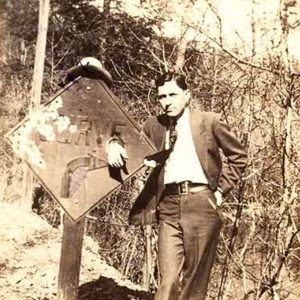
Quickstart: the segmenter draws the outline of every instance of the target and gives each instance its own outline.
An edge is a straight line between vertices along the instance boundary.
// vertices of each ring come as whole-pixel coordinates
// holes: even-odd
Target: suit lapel
[[[205,144],[206,143],[205,132],[205,120],[203,116],[204,116],[201,112],[191,111],[190,114],[190,122],[192,133],[192,135],[197,154],[204,171],[204,173],[207,168],[207,152],[206,150],[207,148]]]
[[[161,115],[157,117],[157,123],[154,130],[155,136],[155,143],[159,151],[165,150],[164,149],[166,135],[166,131],[169,123],[169,118],[165,115]]]

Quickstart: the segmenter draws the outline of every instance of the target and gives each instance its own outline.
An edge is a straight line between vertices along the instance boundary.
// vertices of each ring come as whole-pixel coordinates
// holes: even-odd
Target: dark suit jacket
[[[247,156],[244,148],[240,142],[230,131],[228,126],[220,119],[220,115],[212,112],[203,112],[191,111],[190,116],[190,120],[193,138],[198,156],[206,176],[208,180],[210,189],[214,191],[219,187],[223,190],[223,195],[226,196],[236,184],[245,168],[247,163]],[[153,170],[148,179],[143,190],[137,198],[129,215],[129,223],[137,225],[157,223],[156,210],[164,188],[164,164],[160,164]],[[144,132],[153,142],[158,150],[163,150],[168,122],[168,118],[165,114],[155,117],[150,117],[146,122],[144,126]],[[220,153],[221,148],[227,159],[227,163],[222,167],[222,163]]]

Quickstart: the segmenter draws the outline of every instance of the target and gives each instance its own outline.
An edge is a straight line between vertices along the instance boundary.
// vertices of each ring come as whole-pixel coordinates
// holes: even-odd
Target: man
[[[155,296],[155,300],[198,300],[205,299],[209,277],[215,256],[217,241],[222,223],[218,207],[223,199],[236,184],[245,168],[247,160],[245,150],[239,141],[230,131],[227,125],[221,121],[219,114],[208,112],[194,112],[189,109],[190,93],[183,76],[173,73],[165,73],[156,82],[159,101],[165,113],[156,117],[149,117],[144,126],[144,132],[161,152],[147,159],[146,163],[154,168],[147,181],[143,190],[137,199],[130,214],[130,224],[137,224],[149,223],[157,219],[159,224],[158,257],[161,276],[161,283]],[[121,167],[126,157],[126,153],[121,145],[111,142],[108,148],[108,159],[110,164],[116,167]],[[226,166],[222,169],[220,148],[228,160]]]

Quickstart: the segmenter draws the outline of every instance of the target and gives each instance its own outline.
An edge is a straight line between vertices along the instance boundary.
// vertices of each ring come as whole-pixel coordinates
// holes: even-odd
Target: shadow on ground
[[[120,286],[112,279],[104,277],[100,277],[97,281],[86,283],[80,286],[79,291],[79,295],[78,300],[153,300],[153,295],[144,291],[140,291],[132,290],[124,286]]]

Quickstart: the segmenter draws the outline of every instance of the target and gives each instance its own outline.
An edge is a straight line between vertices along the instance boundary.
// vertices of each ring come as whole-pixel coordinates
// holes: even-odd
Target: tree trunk
[[[104,0],[103,3],[103,13],[106,18],[107,16],[110,12],[110,8],[111,0]]]
[[[31,100],[29,107],[29,113],[35,111],[39,108],[41,100],[42,83],[43,79],[44,65],[46,45],[48,24],[49,9],[50,5],[50,0],[39,0],[39,15],[38,32],[36,48],[34,70],[32,85],[32,89]],[[34,183],[34,179],[32,171],[30,170],[28,166],[24,166],[24,185],[25,185],[21,199],[22,199],[20,204],[23,208],[27,210],[31,210],[33,193]]]

